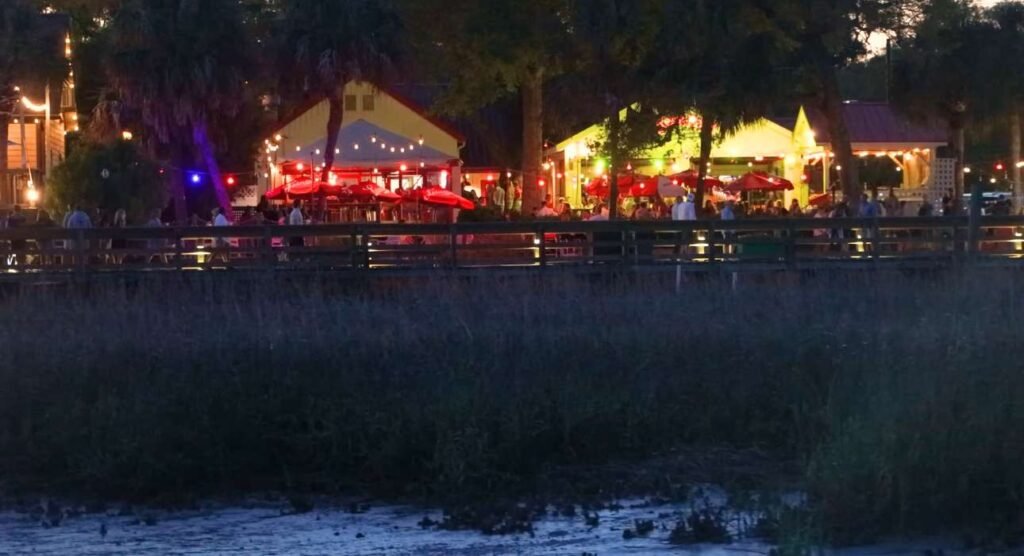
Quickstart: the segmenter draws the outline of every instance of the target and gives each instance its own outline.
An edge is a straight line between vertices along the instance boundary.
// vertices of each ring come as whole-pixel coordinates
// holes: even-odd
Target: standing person
[[[82,211],[76,204],[68,214],[65,220],[65,228],[72,230],[80,230],[89,229],[93,227],[92,221],[86,212]],[[80,240],[76,239],[69,240],[68,247],[77,252],[86,251],[90,248],[88,240]],[[72,260],[83,265],[87,260],[87,256],[75,254],[72,258]]]
[[[703,209],[703,218],[713,218],[717,216],[718,212],[714,203],[711,199],[706,199]]]
[[[789,215],[794,217],[803,215],[803,211],[801,207],[798,199],[794,198],[791,202],[789,209]]]
[[[917,212],[917,216],[922,217],[929,217],[934,216],[934,206],[932,205],[928,196],[923,196],[922,203]]]
[[[152,262],[154,258],[160,262],[166,264],[167,260],[167,254],[165,251],[167,247],[167,243],[164,239],[155,238],[147,240],[147,246],[150,251],[148,262]],[[162,210],[154,210],[151,215],[149,220],[145,224],[145,228],[163,228],[163,223],[161,219]]]
[[[36,221],[33,227],[44,229],[53,229],[57,224],[46,210],[39,210],[37,214]],[[40,255],[40,259],[44,265],[50,264],[51,259],[48,252],[53,250],[55,246],[53,240],[37,240],[37,249],[44,252]]]
[[[643,221],[652,219],[652,214],[648,207],[647,202],[641,202],[636,209],[633,214],[633,220]]]
[[[900,201],[895,192],[893,187],[890,187],[887,194],[884,205],[885,212],[885,216],[891,217],[902,216],[902,209]]]
[[[830,247],[831,251],[842,251],[845,245],[841,240],[845,240],[846,231],[842,228],[832,228],[829,233],[831,239],[840,241],[832,243]],[[830,215],[830,218],[836,219],[849,218],[850,212],[847,203],[843,200],[835,205]]]
[[[538,210],[535,215],[538,218],[548,218],[557,217],[558,215],[552,207],[551,205],[550,196],[548,196],[544,202],[544,203]]]
[[[500,183],[496,183],[490,191],[490,204],[501,213],[505,213],[505,201],[506,195],[504,187]]]
[[[513,182],[513,193],[512,210],[516,215],[521,214],[522,210],[522,204],[523,190],[521,185],[517,182]]]
[[[680,197],[672,210],[672,221],[696,221],[696,214],[694,200],[694,196],[691,192],[684,197]],[[677,234],[677,239],[673,254],[678,255],[682,252],[684,244],[690,244],[690,232],[686,231],[682,231]]]
[[[305,218],[302,209],[302,201],[297,199],[293,203],[293,207],[287,218],[287,224],[290,226],[301,226],[305,225]],[[304,237],[300,235],[289,237],[289,246],[295,248],[300,248],[304,247]]]
[[[231,223],[226,216],[221,207],[217,207],[212,210],[212,219],[211,226],[220,228],[230,227]],[[230,238],[219,235],[214,239],[214,245],[217,250],[227,249],[230,245]],[[218,254],[222,254],[225,264],[228,259],[228,255],[225,251],[221,253],[215,253],[214,260]]]
[[[124,259],[122,252],[127,248],[127,240],[123,237],[113,237],[110,242],[111,260],[116,264],[121,264]],[[127,227],[127,215],[125,209],[118,209],[114,214],[112,223],[112,227],[116,230],[122,230]],[[115,230],[114,234],[119,234]]]
[[[725,222],[734,221],[736,218],[734,204],[733,200],[730,199],[725,202],[720,214],[720,219]],[[733,252],[733,244],[735,236],[735,231],[731,230],[727,230],[722,233],[725,243],[723,249],[725,253],[730,254]]]
[[[955,216],[955,202],[952,190],[948,190],[946,194],[942,196],[941,202],[942,212],[942,216]]]

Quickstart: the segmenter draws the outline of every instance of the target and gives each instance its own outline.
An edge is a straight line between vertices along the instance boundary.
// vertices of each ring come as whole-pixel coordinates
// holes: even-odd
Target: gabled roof
[[[518,165],[520,147],[513,141],[511,146],[507,138],[520,138],[522,122],[520,103],[509,100],[500,100],[477,111],[471,116],[453,118],[434,116],[465,135],[461,151],[461,158],[466,168],[500,168]],[[389,89],[421,106],[432,107],[445,90],[446,85],[439,83],[407,83],[394,83]]]
[[[380,92],[389,96],[397,102],[405,106],[425,119],[461,144],[465,142],[465,136],[449,123],[431,114],[421,105],[404,95],[395,88],[379,87]],[[310,110],[325,100],[326,96],[318,95],[311,98],[291,112],[289,116],[274,124],[266,135],[272,135],[282,130]]]
[[[362,118],[343,126],[339,132],[337,147],[340,152],[335,161],[335,167],[341,168],[358,166],[365,167],[380,165],[384,166],[405,163],[411,168],[416,167],[421,162],[431,165],[446,163],[452,158],[428,146],[417,145],[415,138],[403,137],[372,124]],[[325,149],[326,137],[309,144],[301,146],[301,151],[306,153]],[[371,136],[377,139],[376,144],[368,141]],[[355,149],[349,145],[359,144],[359,149]],[[380,148],[380,145],[388,145],[388,148]]]
[[[942,144],[948,142],[947,133],[941,127],[913,122],[898,112],[889,103],[879,102],[848,102],[843,105],[843,114],[849,133],[851,143],[867,143],[890,144],[904,143],[911,144]],[[815,108],[804,107],[809,122],[815,133],[815,137],[818,144],[831,142],[828,130],[827,119],[821,111]]]

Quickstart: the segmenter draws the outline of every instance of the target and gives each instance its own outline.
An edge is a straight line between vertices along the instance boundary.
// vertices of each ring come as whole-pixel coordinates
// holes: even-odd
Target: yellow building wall
[[[413,140],[423,137],[425,145],[449,156],[453,159],[459,159],[459,147],[458,140],[412,109],[389,95],[384,91],[365,83],[351,83],[346,86],[344,96],[356,96],[356,110],[344,112],[343,128],[360,119],[387,130]],[[283,137],[281,143],[282,159],[287,159],[289,154],[294,152],[296,146],[302,147],[322,139],[326,134],[326,128],[329,112],[328,102],[323,100],[278,131]],[[364,110],[364,96],[373,96],[373,110]]]
[[[21,124],[9,124],[8,131],[8,140],[18,145],[7,145],[7,153],[8,169],[13,170],[22,169],[22,145],[24,145],[28,167],[34,170],[39,170],[39,137],[41,124],[35,124],[30,121],[24,125],[24,142],[21,136]]]

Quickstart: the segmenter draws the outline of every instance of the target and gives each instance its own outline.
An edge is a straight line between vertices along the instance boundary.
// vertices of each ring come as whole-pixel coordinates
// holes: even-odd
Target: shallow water
[[[598,527],[589,528],[582,517],[550,517],[536,523],[533,535],[486,536],[472,531],[449,532],[422,528],[417,524],[426,516],[440,521],[440,512],[393,506],[373,508],[357,515],[338,509],[324,509],[298,515],[286,515],[280,506],[242,507],[213,507],[200,511],[157,514],[154,525],[146,525],[134,516],[95,514],[66,519],[58,527],[46,527],[28,514],[10,512],[0,513],[0,554],[70,556],[159,554],[176,556],[241,554],[326,556],[349,555],[453,555],[470,556],[497,555],[666,554],[726,556],[767,554],[771,547],[753,540],[718,546],[702,545],[682,547],[670,545],[667,540],[672,523],[690,509],[683,505],[638,507],[637,501],[625,501],[621,510],[600,510]],[[919,542],[836,551],[829,554],[848,556],[874,556],[922,553],[943,543]],[[635,519],[653,519],[658,526],[649,537],[624,540],[623,529],[632,527]],[[943,554],[951,556],[959,553],[946,549]]]

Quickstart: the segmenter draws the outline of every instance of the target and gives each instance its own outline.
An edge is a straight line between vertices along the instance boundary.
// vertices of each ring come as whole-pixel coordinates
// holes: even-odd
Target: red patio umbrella
[[[424,204],[452,208],[458,208],[464,210],[473,210],[477,207],[473,202],[448,190],[436,186],[432,186],[413,190],[406,194],[406,199],[420,202]]]
[[[641,177],[643,178],[638,177],[629,189],[628,195],[632,197],[654,197],[659,195],[658,182],[657,178]]]
[[[691,169],[671,176],[669,176],[669,180],[686,185],[688,188],[693,189],[697,187],[699,178],[698,174],[695,170]],[[707,189],[720,188],[723,186],[723,182],[717,178],[710,176],[705,176],[705,186]]]
[[[828,206],[832,201],[832,195],[829,193],[821,193],[810,196],[808,205],[813,206]]]
[[[775,191],[794,190],[793,184],[788,180],[762,172],[751,172],[725,185],[723,189],[727,192],[736,193],[751,191]]]
[[[282,199],[286,197],[307,197],[320,192],[322,185],[326,190],[331,187],[321,182],[315,182],[308,180],[296,180],[270,190],[266,195],[268,199]]]
[[[610,194],[610,180],[605,176],[595,178],[586,186],[585,191],[589,196],[603,198],[607,198]],[[632,188],[641,182],[639,180],[647,180],[646,176],[637,176],[628,174],[618,176],[618,187],[621,196],[630,196]],[[656,182],[654,188],[656,191]]]
[[[346,200],[354,200],[357,202],[372,203],[376,202],[389,203],[397,203],[403,201],[401,196],[371,182],[360,182],[362,183],[347,186],[341,189],[339,193],[339,197]]]

